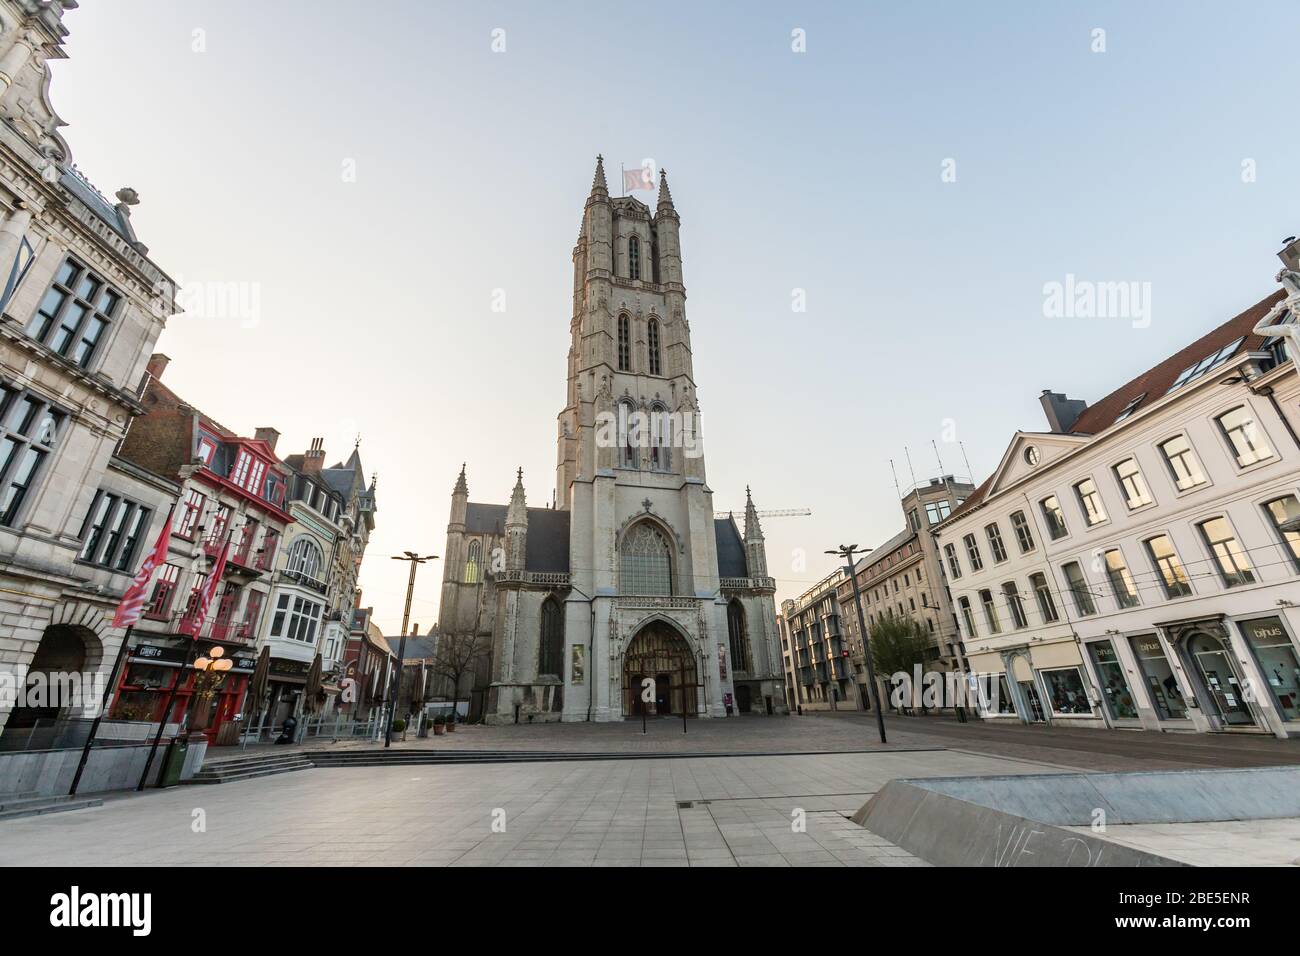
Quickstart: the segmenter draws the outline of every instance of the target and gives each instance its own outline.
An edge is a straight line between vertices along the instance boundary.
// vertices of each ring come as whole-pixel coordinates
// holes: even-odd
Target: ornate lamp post
[[[217,645],[209,652],[211,656],[200,656],[194,661],[193,667],[196,672],[194,679],[194,712],[190,730],[195,731],[205,730],[210,720],[212,699],[224,681],[227,673],[233,668],[233,661],[225,656],[225,649]]]

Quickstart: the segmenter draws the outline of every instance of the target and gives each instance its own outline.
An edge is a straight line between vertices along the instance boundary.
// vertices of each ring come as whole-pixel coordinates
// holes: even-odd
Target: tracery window
[[[626,595],[671,595],[671,564],[669,543],[662,532],[649,522],[642,522],[630,530],[625,536],[621,546],[620,584],[622,593]]]
[[[481,546],[479,540],[474,540],[468,545],[464,576],[464,584],[476,584],[480,580]]]
[[[554,597],[549,597],[542,603],[539,649],[539,659],[538,672],[539,676],[561,677],[563,669],[564,625],[562,609]]]

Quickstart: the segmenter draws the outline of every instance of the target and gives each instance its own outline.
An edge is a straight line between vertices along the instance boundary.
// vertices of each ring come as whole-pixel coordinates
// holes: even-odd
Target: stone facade
[[[113,658],[123,634],[110,626],[113,609],[130,580],[129,572],[80,559],[89,513],[100,491],[110,485],[150,510],[148,527],[137,529],[140,541],[152,542],[166,513],[167,483],[140,470],[113,466],[113,454],[132,417],[142,412],[134,389],[167,318],[176,311],[173,282],[154,264],[130,224],[130,207],[139,201],[133,189],[118,190],[116,205],[103,197],[74,167],[49,98],[49,61],[63,57],[62,6],[0,0],[0,284],[4,288],[0,329],[0,433],[6,440],[0,456],[0,667],[15,671],[50,664],[91,671]],[[9,720],[9,711],[0,703],[0,728]]]
[[[508,505],[470,503],[464,469],[453,490],[439,624],[442,642],[472,640],[483,647],[481,710],[489,722],[618,720],[646,711],[714,717],[745,711],[785,712],[785,691],[777,638],[773,580],[767,573],[763,536],[752,501],[747,504],[743,533],[732,519],[715,519],[705,471],[679,243],[679,219],[664,175],[655,211],[634,198],[610,198],[599,158],[573,254],[574,284],[565,405],[558,417],[556,508],[528,508],[522,473]]]

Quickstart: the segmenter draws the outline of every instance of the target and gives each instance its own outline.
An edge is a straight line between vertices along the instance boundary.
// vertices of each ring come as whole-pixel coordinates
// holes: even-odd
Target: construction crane
[[[807,508],[797,508],[795,509],[761,510],[755,512],[759,518],[775,517],[811,516],[812,512]],[[721,511],[715,512],[715,518],[725,518],[731,515],[738,514],[744,515],[744,510],[743,508],[738,511]]]

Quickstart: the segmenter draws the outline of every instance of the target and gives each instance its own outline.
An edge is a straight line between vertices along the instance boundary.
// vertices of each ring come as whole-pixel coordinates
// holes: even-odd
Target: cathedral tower
[[[752,501],[747,502],[744,535],[733,519],[715,519],[712,490],[707,486],[683,273],[679,216],[664,172],[654,210],[635,197],[610,197],[602,159],[598,156],[573,255],[573,292],[564,405],[558,416],[555,507],[528,508],[521,474],[508,505],[469,503],[463,477],[457,483],[448,531],[442,630],[491,634],[490,671],[484,709],[489,722],[619,720],[642,714],[717,717],[743,711],[782,712],[786,702],[775,623],[774,583],[767,573],[763,538]]]

